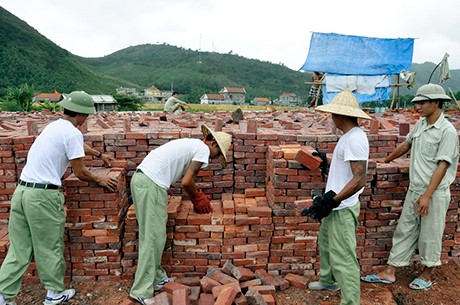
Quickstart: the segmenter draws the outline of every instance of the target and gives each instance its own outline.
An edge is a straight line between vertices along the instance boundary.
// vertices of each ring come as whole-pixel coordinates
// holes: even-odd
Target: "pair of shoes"
[[[388,284],[392,284],[395,282],[380,278],[375,274],[370,274],[372,275],[366,275],[368,276],[361,277],[361,280],[368,283],[379,283]]]
[[[65,302],[72,298],[75,294],[76,293],[75,289],[68,289],[58,294],[53,297],[46,297],[44,303],[42,304],[46,305],[61,304],[59,303]]]
[[[340,290],[340,288],[338,284],[333,284],[327,285],[323,284],[319,281],[314,281],[316,282],[311,282],[308,284],[308,288],[311,290],[327,290],[336,291]]]
[[[156,292],[161,290],[166,284],[170,282],[174,282],[175,278],[174,277],[172,278],[167,278],[161,281],[157,284],[154,287],[154,291]]]
[[[134,299],[135,300],[144,305],[154,305],[155,303],[154,298],[147,298],[149,299],[145,298],[137,297],[133,295],[130,294],[130,298]]]
[[[409,285],[409,289],[410,288],[414,290],[425,290],[429,289],[432,285],[433,284],[431,281],[429,282],[419,278],[415,278]]]

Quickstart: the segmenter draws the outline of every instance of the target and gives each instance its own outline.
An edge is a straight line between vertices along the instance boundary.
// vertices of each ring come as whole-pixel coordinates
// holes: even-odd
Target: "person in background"
[[[131,190],[139,228],[139,258],[134,281],[130,293],[131,298],[145,305],[154,304],[153,292],[161,290],[163,286],[174,279],[168,277],[161,265],[163,253],[167,237],[166,232],[168,196],[167,192],[171,185],[181,178],[182,185],[192,201],[195,213],[209,213],[213,211],[210,197],[196,187],[195,178],[202,168],[206,168],[210,159],[218,159],[224,168],[226,167],[227,159],[226,154],[231,144],[232,136],[224,132],[213,132],[205,125],[200,126],[205,140],[186,138],[174,140],[160,146],[149,153],[136,169],[131,181]]]
[[[179,113],[185,110],[184,106],[190,109],[191,109],[190,105],[178,99],[179,93],[175,91],[173,91],[171,98],[170,96],[166,102],[165,101],[164,110],[165,112],[174,113]]]
[[[312,82],[314,83],[311,87],[309,93],[309,95],[311,99],[309,106],[310,107],[316,107],[321,94],[321,84],[324,74],[324,73],[319,72],[315,71],[312,75]]]
[[[302,216],[309,216],[321,222],[318,236],[320,259],[320,277],[319,281],[310,282],[308,286],[311,290],[341,290],[341,305],[360,305],[360,268],[356,254],[356,232],[358,225],[358,218],[360,211],[359,195],[363,192],[366,181],[367,167],[369,155],[369,144],[367,136],[359,126],[358,118],[371,119],[366,113],[362,111],[353,93],[349,91],[343,91],[335,96],[329,105],[317,106],[317,110],[332,114],[332,119],[337,128],[343,132],[334,150],[330,165],[325,194],[314,198],[313,206],[302,211]],[[325,153],[317,152],[325,164],[329,161]]]
[[[44,305],[57,304],[70,300],[75,294],[75,289],[64,289],[64,279],[66,264],[64,258],[64,244],[63,237],[66,218],[64,210],[64,195],[60,192],[61,180],[69,164],[71,165],[75,176],[81,180],[96,183],[115,192],[118,183],[115,178],[102,175],[92,174],[84,165],[83,158],[87,155],[101,157],[108,166],[111,158],[83,143],[83,136],[78,127],[82,125],[90,114],[96,113],[93,100],[90,95],[82,91],[74,91],[64,97],[62,101],[58,103],[64,110],[63,117],[47,125],[33,143],[27,155],[27,161],[22,171],[19,182],[12,197],[8,229],[10,244],[7,255],[0,269],[0,305],[16,303],[7,301],[18,294],[22,281],[23,275],[34,257],[41,283],[47,291]]]
[[[419,250],[421,264],[424,266],[422,273],[409,284],[410,288],[416,290],[425,290],[432,286],[431,274],[434,267],[441,265],[441,259],[442,241],[446,215],[451,200],[450,186],[455,179],[459,160],[459,142],[457,129],[444,117],[442,110],[444,102],[452,100],[445,93],[443,88],[436,84],[427,84],[419,88],[412,102],[416,111],[420,114],[421,118],[404,140],[387,158],[376,160],[382,163],[388,163],[410,151],[409,185],[401,213],[393,239],[392,246],[386,268],[378,273],[365,276],[361,278],[364,282],[390,284],[396,282],[396,267],[408,266],[417,245]]]

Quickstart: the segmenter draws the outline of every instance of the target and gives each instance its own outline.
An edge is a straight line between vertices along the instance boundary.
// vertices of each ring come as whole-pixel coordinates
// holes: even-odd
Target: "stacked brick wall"
[[[182,118],[167,117],[167,121],[162,121],[159,115],[151,114],[145,116],[129,115],[99,114],[82,127],[85,134],[85,143],[113,157],[112,167],[125,169],[109,171],[118,177],[120,194],[111,193],[96,186],[80,185],[71,174],[71,169],[65,174],[66,200],[69,213],[65,239],[66,245],[67,278],[76,281],[133,278],[138,255],[137,226],[134,210],[129,199],[129,182],[135,168],[151,150],[171,140],[186,137],[202,138],[199,124],[205,123],[212,128],[233,134],[233,145],[228,154],[230,164],[224,169],[214,160],[197,178],[198,186],[213,197],[214,213],[207,215],[196,215],[179,182],[172,186],[170,192],[168,239],[163,264],[168,272],[174,276],[203,275],[209,266],[221,266],[229,259],[236,265],[254,269],[266,269],[271,273],[309,275],[318,273],[319,263],[316,245],[319,223],[307,218],[298,216],[301,210],[311,203],[310,197],[324,187],[319,169],[311,171],[290,158],[286,159],[280,147],[294,144],[313,147],[321,151],[332,153],[341,132],[334,129],[331,120],[317,113],[276,112],[272,113],[247,113],[247,119],[237,124],[225,124],[227,113],[186,115]],[[366,188],[361,197],[361,211],[357,235],[359,260],[363,271],[385,264],[391,245],[391,241],[408,183],[408,161],[402,159],[385,165],[370,162]],[[14,114],[13,121],[20,123],[1,124],[0,149],[0,236],[0,262],[4,257],[9,244],[6,228],[9,211],[9,202],[26,159],[27,153],[36,135],[48,122],[47,117],[36,114],[27,115],[27,119],[34,119],[35,124],[23,124],[24,115]],[[395,113],[393,119],[384,114],[376,117],[375,123],[362,121],[362,126],[368,134],[371,158],[384,157],[404,140],[402,124],[413,124],[415,118],[406,113]],[[451,188],[452,200],[448,212],[443,244],[442,259],[460,260],[460,232],[458,221],[460,194],[460,176],[457,172],[457,178]],[[96,169],[104,165],[100,159],[88,157],[84,159],[87,165]],[[38,280],[33,262],[25,276],[24,281]],[[453,124],[459,128],[460,119]],[[105,199],[95,198],[103,194]]]
[[[112,192],[102,187],[84,182],[72,175],[66,178],[63,183],[66,196],[66,210],[67,218],[66,222],[67,242],[69,249],[66,258],[70,263],[70,275],[72,281],[105,280],[115,280],[121,278],[122,270],[121,262],[122,254],[122,245],[124,229],[124,222],[129,205],[126,187],[126,177],[122,169],[93,169],[92,173],[115,177],[118,181],[117,191]]]

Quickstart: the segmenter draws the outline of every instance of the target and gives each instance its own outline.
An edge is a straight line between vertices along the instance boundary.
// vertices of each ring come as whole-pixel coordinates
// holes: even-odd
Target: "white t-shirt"
[[[155,149],[148,154],[137,168],[142,170],[144,174],[154,181],[157,185],[165,189],[169,189],[171,185],[180,179],[185,173],[192,161],[195,161],[203,163],[202,168],[207,166],[210,155],[210,151],[208,146],[203,141],[198,139],[185,138],[171,141]]]
[[[27,182],[43,183],[61,186],[61,179],[65,172],[71,160],[81,158],[85,156],[84,149],[83,135],[69,120],[59,119],[49,124],[48,124],[36,139],[28,152],[26,164],[21,174],[20,179]]]
[[[354,127],[340,138],[334,150],[326,187],[326,192],[332,190],[338,194],[353,177],[353,174],[351,168],[350,161],[357,161],[364,160],[368,161],[369,157],[369,143],[366,134],[358,127]],[[358,201],[359,194],[363,193],[364,187],[350,197],[342,201],[340,205],[335,210],[341,209],[355,205]]]

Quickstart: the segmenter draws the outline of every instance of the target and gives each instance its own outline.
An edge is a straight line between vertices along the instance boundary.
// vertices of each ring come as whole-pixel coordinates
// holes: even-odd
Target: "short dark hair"
[[[173,90],[172,95],[178,95],[180,94],[176,91],[174,91]]]
[[[64,108],[64,114],[69,116],[72,117],[76,117],[79,113],[69,110]]]
[[[206,136],[206,140],[208,141],[212,141],[214,138],[212,134],[210,133]]]

